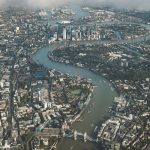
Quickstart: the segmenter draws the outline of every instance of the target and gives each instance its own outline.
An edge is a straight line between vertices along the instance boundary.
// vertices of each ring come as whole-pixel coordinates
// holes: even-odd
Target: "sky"
[[[54,7],[59,6],[65,4],[69,2],[78,3],[82,5],[97,5],[95,6],[102,5],[111,5],[118,8],[130,8],[137,9],[150,10],[150,0],[0,0],[0,7],[12,6],[17,4],[17,5],[21,6],[36,7],[41,7],[39,8],[46,7]]]

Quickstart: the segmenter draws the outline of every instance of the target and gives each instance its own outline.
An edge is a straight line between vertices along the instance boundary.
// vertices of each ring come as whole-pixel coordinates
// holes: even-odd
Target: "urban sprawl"
[[[72,140],[81,140],[84,142],[92,142],[96,145],[97,149],[112,150],[150,150],[150,66],[150,30],[149,26],[150,18],[148,17],[150,13],[136,10],[118,10],[111,8],[97,8],[81,7],[82,12],[87,14],[84,16],[76,17],[77,14],[68,5],[60,8],[41,10],[37,9],[33,10],[15,7],[11,7],[0,11],[0,107],[0,149],[27,150],[55,149],[62,138],[71,138]],[[114,98],[113,104],[108,109],[108,116],[97,124],[94,131],[94,136],[85,134],[80,135],[74,130],[72,126],[75,122],[82,121],[80,118],[92,100],[93,91],[97,87],[91,82],[93,80],[62,73],[54,69],[50,69],[37,62],[32,59],[33,55],[45,47],[50,47],[57,44],[55,49],[46,54],[50,61],[61,63],[87,69],[96,74],[101,76],[110,82],[110,83],[119,96]],[[77,136],[82,137],[78,139]]]

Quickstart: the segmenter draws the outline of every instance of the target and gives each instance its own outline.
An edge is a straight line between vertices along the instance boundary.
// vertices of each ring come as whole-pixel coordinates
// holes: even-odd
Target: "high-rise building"
[[[63,31],[63,40],[66,40],[67,38],[67,30],[64,26]]]
[[[77,29],[75,32],[75,38],[78,39],[79,37],[79,31]]]
[[[72,27],[70,25],[70,39],[72,42]]]
[[[63,25],[58,23],[57,30],[57,37],[59,41],[60,37],[62,40],[63,36],[63,32],[64,26]]]

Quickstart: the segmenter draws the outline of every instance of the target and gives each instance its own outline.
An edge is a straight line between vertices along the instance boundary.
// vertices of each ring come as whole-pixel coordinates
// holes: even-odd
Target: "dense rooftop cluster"
[[[37,52],[40,49],[54,43],[60,43],[61,40],[64,45],[48,54],[49,59],[59,62],[86,68],[99,75],[101,75],[110,81],[114,86],[120,96],[115,98],[113,106],[109,110],[110,118],[101,124],[97,131],[97,142],[105,149],[141,149],[145,150],[150,149],[150,132],[149,134],[150,122],[149,118],[150,112],[149,106],[150,104],[150,94],[149,90],[150,80],[150,43],[145,39],[143,43],[133,45],[129,44],[109,44],[108,42],[128,40],[143,36],[150,31],[142,25],[136,23],[142,23],[143,14],[135,13],[129,13],[131,16],[120,13],[117,14],[114,10],[107,10],[84,8],[82,9],[88,12],[88,16],[77,19],[74,12],[66,7],[57,9],[53,9],[47,12],[43,11],[18,8],[11,8],[0,11],[0,149],[43,149],[47,149],[55,147],[59,140],[64,136],[65,132],[72,132],[71,127],[72,123],[79,119],[85,108],[88,104],[91,98],[94,89],[91,81],[77,76],[73,77],[45,67],[36,63],[32,59],[32,54]],[[88,41],[99,41],[103,42],[108,41],[104,44],[89,44]],[[61,19],[54,26],[50,20]],[[77,41],[85,42],[86,44],[76,45]],[[47,14],[51,13],[51,17],[48,18]],[[46,19],[50,19],[49,23]],[[142,17],[138,18],[139,14]]]
[[[146,53],[147,55],[148,48],[144,49],[139,49],[137,53],[139,45],[137,44],[135,45],[120,45],[82,46],[72,46],[55,50],[51,53],[49,53],[49,58],[53,60],[71,64],[80,67],[84,67],[98,74],[102,75],[106,78],[111,81],[118,92],[121,96],[114,99],[114,104],[110,111],[110,119],[103,123],[98,134],[98,138],[104,145],[104,149],[110,149],[108,148],[117,149],[139,149],[143,146],[143,149],[149,149],[149,129],[149,119],[150,111],[149,113],[150,99],[149,101],[150,95],[149,89],[150,81],[150,63],[147,58]],[[147,48],[150,45],[146,45]],[[142,54],[139,52],[142,51]]]

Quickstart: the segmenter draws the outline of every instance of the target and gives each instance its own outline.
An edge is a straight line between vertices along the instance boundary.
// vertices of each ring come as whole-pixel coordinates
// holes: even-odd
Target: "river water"
[[[109,82],[103,78],[85,69],[80,68],[69,65],[67,65],[60,63],[54,62],[49,60],[47,56],[48,55],[48,51],[52,51],[55,46],[56,48],[56,45],[51,45],[50,47],[44,48],[40,50],[36,53],[33,56],[33,60],[40,64],[41,64],[48,68],[54,69],[63,73],[67,73],[74,76],[77,75],[84,78],[91,79],[93,83],[96,87],[93,94],[93,97],[90,103],[81,117],[83,120],[82,122],[78,122],[73,124],[73,129],[75,129],[80,132],[84,133],[85,132],[92,136],[93,131],[98,122],[102,119],[103,116],[107,115],[107,111],[109,106],[111,106],[114,98],[117,94]],[[62,143],[58,144],[58,149],[61,150],[70,150],[71,148],[75,150],[78,149],[78,150],[82,150],[86,149],[87,150],[91,150],[95,147],[93,144],[89,143],[84,143],[79,141],[67,140],[63,139]]]
[[[87,132],[88,136],[89,134],[91,137],[95,127],[102,118],[107,115],[107,113],[108,107],[112,105],[114,97],[118,96],[115,90],[110,83],[110,82],[99,76],[85,69],[80,68],[73,66],[60,63],[54,62],[48,59],[48,52],[53,50],[53,49],[58,47],[62,44],[56,44],[50,46],[46,48],[41,49],[36,53],[33,56],[33,60],[40,64],[41,64],[48,68],[53,69],[54,69],[63,73],[68,73],[69,75],[76,76],[76,75],[82,77],[89,79],[91,79],[94,85],[95,83],[96,87],[94,90],[93,97],[93,98],[84,112],[81,117],[82,122],[77,122],[73,124],[73,128],[82,133]],[[87,142],[86,143],[79,141],[74,141],[70,139],[62,139],[62,140],[58,145],[58,150],[96,150],[96,146],[94,144]],[[73,9],[77,9],[78,14],[85,14],[80,12],[81,10],[77,7]],[[124,41],[124,43],[128,43],[128,41]],[[133,41],[131,39],[129,43]],[[79,15],[79,19],[81,16]],[[140,37],[139,40],[141,40]],[[120,43],[122,42],[121,40]]]
[[[71,1],[68,5],[68,9],[72,11],[74,14],[75,15],[70,15],[72,16],[68,17],[68,19],[65,19],[68,20],[69,19],[70,21],[72,19],[77,20],[84,17],[89,15],[89,12],[85,11],[83,11],[79,5],[75,4],[74,5]],[[56,19],[49,19],[48,22],[49,24],[54,25],[55,25],[59,22],[64,21],[64,19],[60,18]],[[48,13],[49,16],[52,16],[50,15],[52,14]]]

